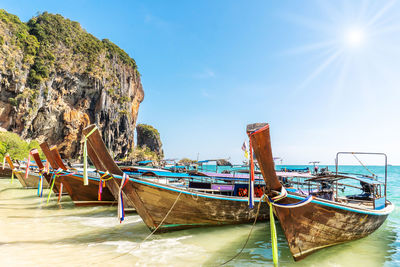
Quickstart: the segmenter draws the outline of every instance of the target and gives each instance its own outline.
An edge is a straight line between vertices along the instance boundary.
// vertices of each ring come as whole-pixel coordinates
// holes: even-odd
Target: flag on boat
[[[248,153],[246,141],[244,141],[242,147],[242,149],[245,153],[245,158],[248,159],[249,158]]]

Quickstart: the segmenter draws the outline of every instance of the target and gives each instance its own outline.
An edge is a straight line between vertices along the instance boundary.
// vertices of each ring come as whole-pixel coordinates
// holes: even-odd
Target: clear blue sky
[[[40,11],[57,13],[81,23],[82,27],[100,39],[108,38],[125,50],[138,64],[146,97],[140,107],[138,122],[154,125],[160,132],[167,157],[182,157],[199,158],[230,157],[235,162],[243,161],[242,144],[246,138],[245,125],[252,122],[269,122],[271,126],[272,143],[275,156],[283,157],[286,164],[305,164],[312,160],[319,160],[327,164],[332,162],[337,151],[378,151],[388,153],[390,163],[400,165],[400,3],[390,1],[128,1],[13,1],[0,1],[2,8],[26,21]]]

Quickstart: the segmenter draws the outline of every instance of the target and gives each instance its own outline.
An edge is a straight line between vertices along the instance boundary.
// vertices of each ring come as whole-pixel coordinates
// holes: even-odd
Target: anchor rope
[[[122,254],[110,259],[111,260],[127,255],[135,249],[139,247],[140,249],[140,245],[150,238],[161,226],[169,215],[175,206],[179,199],[182,193],[182,191],[180,191],[180,192],[175,200],[173,204],[169,210],[166,214],[164,218],[163,218],[158,226],[144,239],[134,247],[128,251]]]
[[[231,258],[218,266],[222,266],[230,262],[239,256],[243,251],[248,243],[249,240],[253,230],[257,221],[258,216],[259,214],[261,203],[263,200],[265,196],[264,194],[260,199],[257,209],[256,215],[252,226],[250,230],[246,240],[240,251]]]
[[[306,205],[312,201],[314,197],[310,195],[304,199],[297,203],[291,204],[283,204],[275,203],[287,197],[287,192],[284,186],[281,184],[281,191],[278,196],[272,197],[267,196],[267,200],[270,210],[270,225],[271,237],[272,253],[274,266],[278,266],[278,255],[277,238],[275,222],[274,215],[273,206],[284,208],[294,208]],[[269,128],[268,124],[258,129],[249,133],[248,132],[250,147],[251,156],[250,172],[251,172],[250,176],[254,174],[254,169],[252,161],[253,156],[252,151],[251,136],[262,131]]]

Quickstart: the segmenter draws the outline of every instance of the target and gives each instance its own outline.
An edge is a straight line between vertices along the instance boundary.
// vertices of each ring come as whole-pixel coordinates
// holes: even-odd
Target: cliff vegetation
[[[40,142],[47,141],[50,145],[56,144],[64,157],[75,158],[81,154],[82,129],[91,123],[97,124],[108,147],[118,156],[125,155],[134,148],[134,133],[139,106],[144,96],[137,64],[126,52],[107,39],[100,40],[83,29],[79,23],[65,18],[58,14],[42,13],[24,23],[16,16],[0,9],[0,128],[16,133],[26,140],[36,139]]]
[[[44,155],[41,150],[37,141],[33,140],[29,143],[20,138],[17,134],[8,132],[0,132],[0,160],[2,161],[5,155],[8,153],[12,159],[22,160],[26,159],[28,155],[30,150],[35,148],[38,149],[40,157],[44,159]]]
[[[164,153],[162,148],[162,144],[159,132],[153,126],[145,124],[138,124],[136,128],[137,134],[137,144],[136,151],[140,151],[143,155],[143,153],[146,153],[150,156],[146,159],[153,159],[150,157],[155,157],[159,160],[160,160],[164,157]],[[150,152],[154,154],[154,155],[150,154]]]

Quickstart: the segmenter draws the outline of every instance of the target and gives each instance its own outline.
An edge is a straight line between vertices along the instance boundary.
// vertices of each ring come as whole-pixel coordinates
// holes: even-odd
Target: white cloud
[[[192,76],[197,79],[203,79],[214,78],[216,76],[214,71],[213,71],[210,69],[206,69],[201,72],[197,73],[196,73]]]

